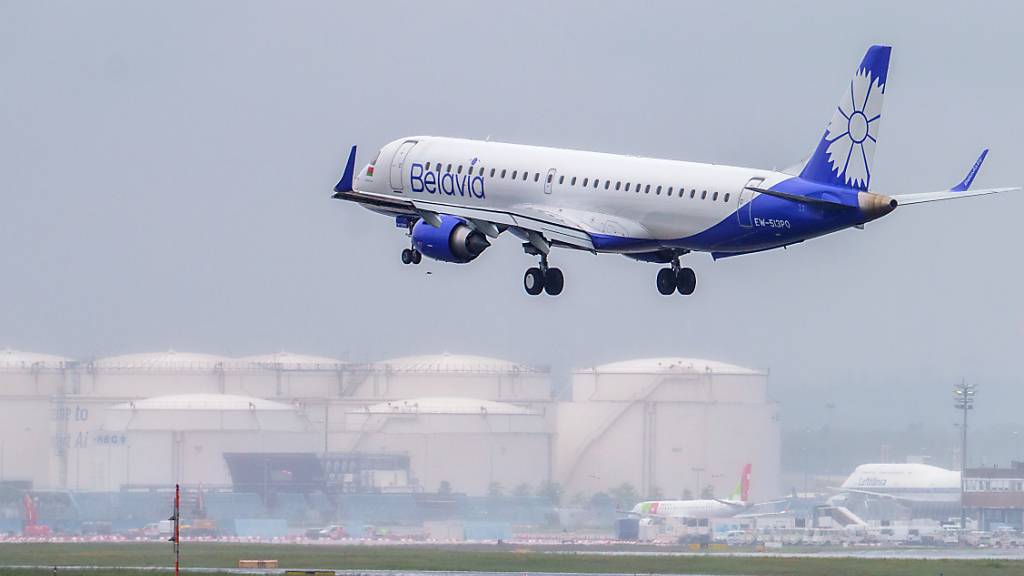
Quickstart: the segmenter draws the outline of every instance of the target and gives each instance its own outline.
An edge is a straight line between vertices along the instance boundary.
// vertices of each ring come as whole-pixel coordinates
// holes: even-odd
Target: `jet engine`
[[[485,235],[469,226],[462,219],[447,215],[440,215],[441,225],[436,227],[420,219],[414,226],[412,232],[412,239],[414,247],[425,256],[437,260],[456,263],[467,263],[473,260],[491,244]]]

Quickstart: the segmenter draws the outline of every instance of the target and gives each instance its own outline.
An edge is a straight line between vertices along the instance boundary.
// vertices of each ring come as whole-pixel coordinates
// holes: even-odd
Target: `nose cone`
[[[896,200],[888,196],[866,192],[858,192],[858,202],[860,210],[865,217],[865,221],[873,220],[881,217],[891,212],[896,208],[898,204]]]

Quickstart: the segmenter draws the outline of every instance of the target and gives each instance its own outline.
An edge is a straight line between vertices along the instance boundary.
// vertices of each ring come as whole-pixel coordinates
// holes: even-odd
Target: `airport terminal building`
[[[283,353],[237,358],[169,351],[84,360],[7,350],[0,353],[0,481],[43,490],[106,492],[181,484],[263,491],[400,494],[450,492],[478,496],[558,484],[566,497],[590,496],[628,483],[641,496],[672,498],[708,491],[728,498],[745,463],[753,463],[752,499],[766,499],[778,495],[779,457],[778,405],[768,396],[766,372],[698,358],[661,358],[620,362],[575,370],[565,392],[556,399],[549,369],[481,356],[446,354],[408,357],[360,364],[322,357]]]

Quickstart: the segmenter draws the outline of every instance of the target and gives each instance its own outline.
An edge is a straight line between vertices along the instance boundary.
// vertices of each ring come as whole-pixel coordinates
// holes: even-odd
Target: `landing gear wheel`
[[[544,289],[544,276],[542,272],[539,268],[533,267],[527,270],[524,276],[524,288],[529,295],[539,295]]]
[[[413,249],[412,252],[412,263],[416,265],[420,264],[422,260],[422,254],[420,251]]]
[[[547,294],[553,296],[557,296],[562,292],[564,285],[564,277],[562,271],[558,268],[549,268],[544,276],[544,289]]]
[[[690,268],[681,268],[676,278],[676,288],[681,295],[691,295],[695,291],[697,279],[694,271]]]
[[[657,277],[657,287],[660,294],[667,296],[672,294],[676,290],[677,282],[677,278],[673,269],[669,268],[664,268],[659,270]]]
[[[401,259],[402,263],[407,265],[413,262],[413,251],[407,248],[402,250]]]

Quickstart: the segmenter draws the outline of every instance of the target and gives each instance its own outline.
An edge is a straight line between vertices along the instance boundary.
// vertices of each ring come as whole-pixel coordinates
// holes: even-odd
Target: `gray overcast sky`
[[[979,415],[1010,426],[1021,420],[1020,360],[1024,314],[1019,227],[1024,193],[901,209],[879,222],[787,250],[714,262],[704,254],[688,257],[700,279],[696,296],[663,298],[653,289],[657,267],[614,256],[557,253],[568,286],[560,298],[528,298],[521,288],[522,272],[533,262],[509,236],[469,266],[431,263],[413,269],[398,262],[406,237],[386,218],[328,198],[350,144],[361,145],[360,163],[391,139],[420,132],[762,167],[786,167],[810,153],[863,52],[874,42],[894,45],[873,182],[881,192],[931,191],[959,182],[983,146],[993,150],[975,186],[1022,185],[1022,4],[910,2],[660,3],[548,2],[0,2],[0,6],[0,299],[0,345],[80,357],[172,348],[236,355],[284,349],[364,360],[435,351],[472,352],[568,368],[633,357],[667,355],[708,357],[771,370],[773,395],[783,403],[786,427],[821,425],[826,402],[838,423],[951,423],[950,387],[964,376],[980,384]]]

